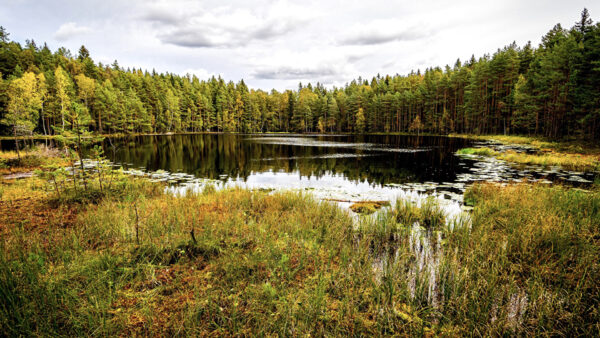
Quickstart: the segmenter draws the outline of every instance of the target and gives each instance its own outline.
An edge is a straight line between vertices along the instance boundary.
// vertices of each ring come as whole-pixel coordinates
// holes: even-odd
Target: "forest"
[[[285,91],[250,89],[242,79],[236,83],[217,77],[204,80],[192,75],[181,76],[176,74],[121,67],[117,61],[110,65],[95,62],[86,47],[82,45],[76,56],[64,47],[52,52],[46,44],[40,45],[29,39],[23,45],[10,39],[10,33],[0,26],[0,135],[12,136],[41,135],[55,135],[83,129],[98,134],[178,133],[191,132],[290,132],[313,133],[337,132],[370,133],[423,132],[438,134],[456,133],[475,134],[515,134],[559,138],[570,137],[589,140],[600,140],[600,23],[594,24],[585,8],[579,20],[569,29],[557,24],[543,36],[538,46],[510,44],[490,54],[449,65],[414,71],[406,75],[378,75],[369,80],[358,77],[340,88],[327,88],[321,84],[299,84],[298,89]]]

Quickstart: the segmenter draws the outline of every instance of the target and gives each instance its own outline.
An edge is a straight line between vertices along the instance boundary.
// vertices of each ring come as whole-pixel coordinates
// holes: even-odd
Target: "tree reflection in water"
[[[469,146],[470,140],[444,137],[384,135],[333,135],[322,136],[288,135],[187,134],[183,135],[140,136],[103,141],[105,150],[109,159],[126,167],[143,169],[150,171],[160,170],[189,173],[199,178],[246,180],[253,175],[269,172],[297,174],[302,178],[319,178],[325,176],[341,176],[353,183],[367,183],[375,186],[393,183],[422,182],[453,182],[457,175],[467,169],[459,164],[463,160],[453,155],[458,149]]]

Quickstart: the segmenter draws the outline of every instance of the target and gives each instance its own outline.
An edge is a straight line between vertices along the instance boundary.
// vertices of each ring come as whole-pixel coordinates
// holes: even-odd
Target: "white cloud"
[[[247,60],[252,66],[252,70],[250,74],[253,79],[262,80],[273,80],[313,82],[314,83],[319,82],[329,85],[339,85],[343,82],[348,81],[358,73],[352,62],[356,56],[350,53],[332,53],[322,49],[313,48],[300,52],[284,51],[254,59]]]
[[[397,41],[411,41],[426,38],[432,35],[431,30],[427,28],[422,24],[416,24],[408,25],[405,21],[395,20],[375,20],[366,24],[359,24],[355,25],[340,39],[339,43],[343,45],[374,45],[387,43]]]
[[[142,18],[155,24],[162,32],[157,35],[161,42],[184,47],[210,48],[214,47],[225,48],[233,48],[246,45],[256,41],[268,41],[285,35],[297,29],[314,17],[306,8],[291,4],[285,1],[279,1],[267,7],[261,8],[244,8],[220,7],[205,9],[195,6],[183,11],[177,6],[166,7],[161,4],[150,7]]]
[[[65,41],[79,35],[85,34],[91,32],[91,28],[83,26],[79,26],[74,22],[68,22],[63,24],[62,24],[54,34],[54,38],[59,41]]]

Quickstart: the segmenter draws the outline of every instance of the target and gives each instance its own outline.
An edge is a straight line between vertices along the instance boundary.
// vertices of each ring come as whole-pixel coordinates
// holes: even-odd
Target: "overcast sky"
[[[119,0],[0,0],[0,24],[8,30],[12,40],[23,42],[27,39],[48,43],[52,51],[63,45],[75,54],[82,44],[86,46],[95,62],[112,63],[116,58],[121,66],[185,74],[192,73],[204,79],[214,74],[236,82],[242,77],[251,88],[280,89],[297,88],[298,82],[321,82],[327,86],[342,85],[359,76],[369,78],[377,74],[402,74],[432,66],[453,65],[457,58],[468,59],[473,53],[478,57],[515,41],[521,46],[530,40],[536,46],[544,34],[557,23],[570,28],[578,18],[582,9],[587,6],[593,19],[600,18],[600,1],[567,0],[557,1],[514,0],[492,1],[453,1],[327,0],[281,1],[277,0],[207,1],[171,0],[167,1]]]

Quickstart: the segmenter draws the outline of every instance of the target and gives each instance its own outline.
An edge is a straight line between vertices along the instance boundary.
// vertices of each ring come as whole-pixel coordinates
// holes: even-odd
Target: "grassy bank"
[[[474,154],[488,156],[494,156],[506,161],[518,164],[533,164],[547,166],[561,166],[568,170],[595,171],[600,171],[600,147],[598,144],[586,142],[576,139],[568,139],[557,141],[537,137],[506,135],[457,135],[452,135],[452,137],[460,137],[478,140],[492,141],[510,145],[511,144],[527,145],[537,150],[537,153],[532,154],[518,153],[513,151],[497,152],[488,148],[471,148],[461,149],[458,153],[467,154]]]
[[[101,189],[91,177],[86,190],[66,180],[59,192],[41,178],[2,181],[0,198],[0,330],[9,335],[343,335],[473,335],[600,335],[600,262],[600,194],[522,184],[503,187],[485,183],[471,188],[465,198],[474,208],[471,219],[448,219],[432,198],[419,204],[401,200],[391,209],[356,223],[350,215],[331,203],[315,201],[310,195],[207,189],[201,193],[178,198],[165,193],[161,184],[118,176],[111,188]]]
[[[568,153],[591,154],[600,154],[600,145],[591,142],[587,142],[577,138],[554,140],[533,136],[507,135],[480,135],[458,134],[450,134],[449,137],[457,137],[497,142],[505,144],[516,144],[527,145],[540,150],[553,151]]]
[[[596,171],[600,171],[600,155],[593,154],[583,155],[585,154],[562,153],[551,151],[545,151],[531,154],[512,151],[497,151],[487,147],[479,148],[464,148],[459,150],[458,154],[470,155],[491,156],[511,163],[520,164],[529,164],[545,166],[559,166],[565,169],[591,172]]]
[[[65,153],[56,149],[43,146],[40,146],[35,148],[23,150],[18,154],[14,151],[0,151],[0,175],[15,173],[28,172],[40,169],[43,167],[54,166],[58,167],[67,165],[69,161],[66,157]]]

